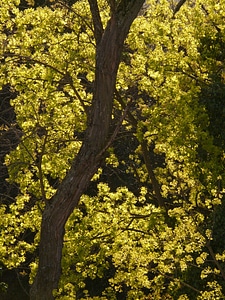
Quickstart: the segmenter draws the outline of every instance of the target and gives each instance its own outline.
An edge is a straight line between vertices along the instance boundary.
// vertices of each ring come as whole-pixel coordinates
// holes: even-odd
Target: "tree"
[[[122,1],[118,4],[112,0],[110,9],[111,16],[104,30],[103,25],[101,20],[97,1],[89,1],[93,22],[96,45],[96,59],[94,93],[88,123],[84,140],[80,149],[69,171],[58,189],[56,194],[50,200],[46,201],[42,217],[40,242],[39,251],[39,265],[37,274],[31,290],[31,299],[53,299],[52,291],[57,288],[59,279],[61,274],[61,259],[63,243],[64,227],[67,220],[76,206],[80,198],[97,169],[106,151],[110,144],[109,131],[111,121],[113,97],[115,86],[117,72],[120,60],[121,53],[124,41],[128,33],[130,26],[137,15],[144,1]]]
[[[204,102],[199,100],[203,87],[209,87],[211,59],[205,48],[204,38],[209,31],[213,38],[223,17],[222,4],[209,1],[203,8],[200,2],[193,5],[180,1],[177,6],[171,1],[164,1],[160,4],[149,0],[130,30],[131,24],[142,6],[143,1],[123,1],[119,2],[89,1],[90,13],[86,4],[78,1],[71,7],[64,2],[48,7],[21,10],[6,1],[2,4],[2,42],[3,46],[2,57],[2,85],[9,84],[18,94],[12,102],[22,134],[20,145],[5,158],[11,180],[18,184],[20,191],[15,202],[8,206],[2,206],[1,214],[5,213],[5,218],[1,220],[2,233],[1,246],[3,263],[10,267],[18,266],[26,260],[26,254],[32,251],[40,260],[32,263],[31,280],[35,277],[31,292],[31,299],[53,299],[52,290],[57,298],[94,297],[90,281],[106,276],[104,287],[97,296],[113,299],[120,297],[144,299],[148,298],[203,299],[207,297],[223,297],[223,249],[215,250],[213,229],[223,195],[224,151],[220,143],[215,143],[208,124],[210,115]],[[58,286],[61,268],[62,247],[63,252],[61,281]],[[212,57],[217,71],[217,59]]]
[[[39,263],[38,272],[31,290],[31,299],[53,299],[52,291],[57,288],[59,279],[61,274],[61,267],[60,265],[62,253],[64,231],[64,227],[67,220],[78,203],[80,197],[84,192],[88,184],[95,173],[110,143],[109,130],[111,121],[113,97],[118,67],[123,44],[129,30],[130,25],[138,13],[144,1],[123,1],[116,7],[111,8],[111,17],[104,31],[100,18],[96,1],[89,1],[92,14],[96,44],[96,57],[94,93],[87,127],[84,141],[69,171],[52,199],[46,203],[42,218],[41,233],[39,251]]]

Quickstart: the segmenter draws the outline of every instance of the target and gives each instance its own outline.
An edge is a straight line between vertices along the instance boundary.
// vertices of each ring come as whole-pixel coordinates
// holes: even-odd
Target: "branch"
[[[221,31],[221,30],[216,24],[213,20],[214,19],[210,18],[209,13],[205,6],[202,4],[201,6],[207,17],[209,17],[210,21],[211,21],[213,26],[214,26],[217,31],[217,33],[219,33],[220,35]]]
[[[141,143],[141,148],[143,156],[148,173],[149,177],[153,187],[158,204],[161,207],[165,207],[164,199],[163,198],[161,194],[160,186],[155,176],[152,166],[151,160],[149,155],[149,151],[148,149],[146,140],[142,139],[144,140]],[[127,114],[130,121],[130,122],[135,129],[137,129],[138,122],[137,121],[130,111],[128,111]],[[125,104],[118,91],[116,89],[115,93],[117,100],[121,105],[123,109],[125,106]]]
[[[101,39],[103,32],[104,32],[102,23],[99,11],[99,6],[98,8],[97,0],[88,0],[92,16],[94,28],[94,34],[96,42],[97,46],[98,45]]]
[[[26,295],[29,296],[29,294],[23,285],[20,278],[19,274],[17,270],[15,270],[17,277],[17,279],[21,288]]]
[[[65,75],[64,72],[61,71],[54,67],[55,66],[49,65],[49,64],[39,60],[32,58],[28,56],[24,56],[19,54],[11,53],[3,53],[3,57],[8,57],[17,58],[24,61],[24,62],[35,63],[42,65],[46,67],[48,67],[52,69],[62,75]]]
[[[38,174],[40,185],[41,192],[42,198],[46,204],[47,200],[45,189],[44,182],[44,177],[42,169],[42,165],[43,157],[45,151],[45,147],[47,140],[47,133],[44,138],[44,140],[43,144],[41,148],[41,152],[38,155],[38,163],[37,161]]]
[[[97,155],[102,156],[110,146],[115,139],[118,134],[120,128],[127,114],[128,108],[128,104],[125,108],[123,113],[114,131],[108,141],[106,145],[101,151],[101,152]]]
[[[114,14],[116,9],[116,1],[114,0],[107,0],[108,3],[110,7],[111,14]]]
[[[145,0],[121,0],[116,10],[116,16],[118,17],[118,21],[121,28],[123,28],[124,31],[125,29],[126,34],[128,33],[131,22],[131,20],[134,20],[137,16],[144,4]]]
[[[174,18],[175,15],[180,9],[182,7],[186,1],[187,0],[180,0],[177,5],[176,5],[174,9],[173,16]]]
[[[126,107],[126,105],[122,98],[117,89],[115,89],[115,95],[117,100],[124,110]],[[131,113],[128,109],[128,112],[127,113],[129,120],[135,129],[136,129],[136,128],[138,124],[137,120],[135,118]]]
[[[225,279],[225,274],[223,269],[216,258],[213,250],[210,244],[210,241],[208,241],[206,245],[213,260],[213,261],[216,265],[220,272],[223,279],[224,281]]]
[[[62,5],[62,6],[66,8],[70,11],[74,13],[77,17],[81,19],[88,28],[93,32],[93,28],[92,27],[87,21],[87,19],[86,19],[75,10],[74,8],[67,4],[63,1],[58,1],[58,3]]]
[[[53,70],[63,76],[61,80],[59,81],[63,82],[64,80],[64,85],[67,84],[69,84],[73,90],[77,98],[80,102],[86,114],[88,115],[88,109],[86,104],[85,106],[85,102],[81,97],[77,90],[73,84],[73,80],[71,76],[68,72],[66,74],[55,67],[45,62],[41,61],[37,59],[34,59],[30,57],[12,53],[7,53],[2,56],[7,57],[14,57],[24,61],[24,63],[28,63],[26,62],[42,65]],[[30,80],[36,80],[38,79],[34,79],[30,78]]]
[[[135,219],[143,219],[148,218],[152,216],[152,213],[151,213],[144,215],[138,214],[130,213],[131,217]]]
[[[151,234],[142,230],[133,228],[129,228],[125,227],[127,228],[121,228],[122,231],[130,231],[138,233],[145,235],[151,235]]]
[[[141,141],[141,147],[145,163],[153,188],[157,200],[160,207],[165,207],[164,199],[163,198],[161,194],[161,191],[160,186],[156,178],[153,170],[152,165],[150,158],[146,140],[143,139],[142,143]]]
[[[181,285],[185,286],[198,293],[199,294],[200,292],[201,291],[192,286],[187,283],[186,283],[178,278],[176,278],[176,277],[164,274],[161,272],[158,273],[160,274],[166,278],[173,280],[176,280],[174,279],[178,280]]]

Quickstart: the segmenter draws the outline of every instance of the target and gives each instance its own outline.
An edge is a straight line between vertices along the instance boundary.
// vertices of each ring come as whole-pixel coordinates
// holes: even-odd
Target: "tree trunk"
[[[104,32],[100,35],[101,31],[96,34],[97,38],[95,84],[91,113],[86,132],[86,134],[83,144],[70,169],[55,195],[47,204],[43,214],[42,220],[39,253],[39,262],[38,271],[30,292],[30,300],[53,300],[52,290],[57,289],[61,273],[61,262],[64,232],[65,224],[71,214],[78,203],[81,196],[85,191],[92,177],[95,173],[104,158],[104,153],[108,144],[114,92],[117,72],[120,60],[120,56],[124,41],[128,33],[130,26],[137,15],[145,0],[122,0],[117,10],[113,12]],[[91,9],[97,4],[97,0],[89,0]],[[94,16],[92,10],[93,22],[99,22],[100,18],[96,18],[96,10]],[[99,24],[95,24],[94,28],[99,28]]]

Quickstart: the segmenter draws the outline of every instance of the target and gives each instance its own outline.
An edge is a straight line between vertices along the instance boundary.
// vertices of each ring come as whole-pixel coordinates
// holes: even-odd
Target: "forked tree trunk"
[[[78,203],[81,196],[84,192],[104,157],[104,153],[109,140],[109,129],[111,118],[114,92],[117,72],[120,60],[120,56],[124,41],[128,33],[130,26],[137,15],[145,0],[122,0],[119,6],[113,10],[111,18],[103,32],[102,25],[98,13],[96,0],[89,0],[95,29],[95,36],[97,44],[96,55],[96,61],[95,84],[91,114],[83,144],[68,173],[59,188],[56,194],[49,202],[44,211],[42,219],[39,253],[39,262],[38,271],[34,282],[31,288],[30,295],[30,300],[53,300],[52,290],[57,289],[61,271],[61,262],[65,224],[71,214]]]

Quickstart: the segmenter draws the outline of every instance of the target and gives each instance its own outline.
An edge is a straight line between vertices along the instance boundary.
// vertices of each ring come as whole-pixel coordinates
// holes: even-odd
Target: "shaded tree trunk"
[[[34,282],[31,288],[30,295],[31,300],[53,300],[52,290],[57,289],[61,271],[61,262],[65,224],[71,214],[78,203],[81,196],[84,192],[93,176],[104,158],[109,139],[109,129],[111,121],[113,98],[117,73],[123,44],[133,21],[136,17],[145,0],[122,0],[120,4],[116,9],[111,11],[111,17],[104,31],[103,30],[96,0],[89,0],[95,30],[96,48],[96,61],[95,84],[92,106],[85,137],[83,144],[70,169],[55,195],[46,205],[42,218],[41,233],[39,251],[39,262],[38,271]]]

